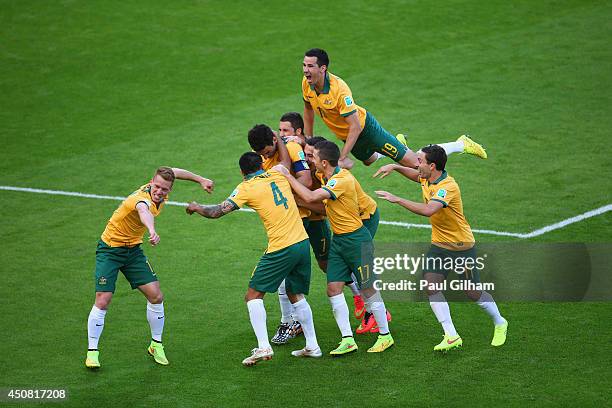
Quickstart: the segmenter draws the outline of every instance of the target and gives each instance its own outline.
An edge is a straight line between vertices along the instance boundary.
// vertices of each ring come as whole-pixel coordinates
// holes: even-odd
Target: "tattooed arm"
[[[197,213],[204,217],[213,219],[221,217],[239,208],[233,202],[226,200],[221,203],[217,205],[201,205],[196,202],[191,202],[186,209],[187,214]]]

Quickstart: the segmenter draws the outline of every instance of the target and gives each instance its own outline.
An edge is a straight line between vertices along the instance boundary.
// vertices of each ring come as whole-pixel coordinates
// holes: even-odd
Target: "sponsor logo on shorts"
[[[103,276],[99,278],[98,283],[98,284],[102,286],[107,284],[107,279]]]

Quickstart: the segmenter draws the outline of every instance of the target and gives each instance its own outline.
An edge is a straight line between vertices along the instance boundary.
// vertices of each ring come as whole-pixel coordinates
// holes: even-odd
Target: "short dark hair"
[[[174,172],[171,167],[162,166],[157,169],[155,174],[154,177],[158,175],[163,178],[163,179],[172,183],[174,183],[175,179],[175,176]]]
[[[258,124],[248,131],[248,141],[251,147],[254,151],[258,151],[263,149],[267,146],[272,146],[274,143],[273,139],[274,137],[274,133],[271,128],[266,125],[262,124]]]
[[[245,174],[249,174],[257,171],[261,169],[263,161],[261,156],[254,152],[247,152],[242,155],[239,160],[239,164],[241,171]]]
[[[314,146],[317,151],[319,156],[321,160],[326,160],[333,166],[337,166],[340,155],[340,150],[336,144],[328,140],[324,140],[319,142]]]
[[[437,145],[430,144],[430,145],[423,147],[421,150],[425,155],[428,164],[433,163],[435,164],[437,170],[442,171],[445,169],[445,165],[447,161],[447,155],[445,151],[441,146]]]
[[[306,144],[310,146],[315,147],[317,143],[328,140],[323,137],[319,136],[314,136],[306,139]]]
[[[283,122],[290,122],[293,128],[297,131],[297,129],[304,129],[304,122],[302,116],[297,112],[288,112],[281,116],[280,121]]]
[[[318,48],[313,48],[307,51],[306,50],[305,56],[308,57],[316,57],[317,59],[317,64],[320,68],[323,65],[329,67],[329,59],[328,55],[325,50]]]

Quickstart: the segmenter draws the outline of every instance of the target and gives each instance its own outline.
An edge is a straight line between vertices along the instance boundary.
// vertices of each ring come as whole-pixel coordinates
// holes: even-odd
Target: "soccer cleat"
[[[449,336],[445,334],[443,341],[434,347],[434,351],[439,351],[446,352],[454,348],[458,348],[462,346],[463,342],[459,335],[453,336]]]
[[[164,348],[162,344],[162,343],[151,341],[150,345],[148,348],[148,352],[154,359],[156,363],[163,365],[168,365],[169,363],[165,355]]]
[[[274,344],[280,345],[285,344],[287,343],[290,337],[290,324],[288,323],[281,323],[278,327],[276,332],[274,336],[272,337],[271,342]]]
[[[367,350],[367,352],[371,353],[375,353],[382,352],[394,345],[394,340],[389,332],[385,335],[379,335],[376,342],[375,343],[372,347]]]
[[[251,351],[251,355],[245,358],[242,362],[243,365],[248,366],[254,366],[258,361],[262,361],[271,360],[274,353],[271,348],[255,348]]]
[[[92,369],[96,369],[100,368],[99,357],[99,351],[97,350],[94,351],[90,350],[87,353],[87,355],[85,363],[86,367]]]
[[[364,315],[366,310],[365,308],[365,304],[362,297],[360,295],[356,295],[353,298],[355,310],[354,308],[354,314],[355,318],[359,319],[359,320],[363,318],[363,314]]]
[[[357,351],[358,347],[353,337],[344,337],[341,341],[336,349],[330,351],[329,355],[342,355]]]
[[[398,134],[395,136],[398,141],[404,145],[407,146],[407,141],[404,134]]]
[[[356,330],[357,335],[358,334],[363,334],[368,332],[376,325],[376,321],[373,315],[373,314],[370,313],[366,311],[363,319],[360,324]]]
[[[508,326],[508,321],[504,321],[506,322],[499,325],[495,325],[494,334],[491,344],[492,346],[496,346],[497,347],[503,345],[506,341],[507,330]]]
[[[317,349],[309,350],[305,347],[305,348],[298,350],[293,351],[290,353],[294,356],[299,357],[312,357],[317,358],[322,357],[322,352],[320,348],[320,347],[315,348]]]
[[[303,333],[303,330],[301,324],[297,321],[294,320],[290,325],[289,328],[289,339],[295,338],[296,337]]]
[[[487,154],[484,148],[479,144],[475,142],[467,135],[462,135],[456,140],[464,142],[464,148],[463,153],[471,154],[483,159],[487,159]]]
[[[379,328],[377,323],[376,322],[369,331],[371,333],[379,333]],[[390,313],[387,309],[386,313],[387,321],[390,322],[392,318]]]

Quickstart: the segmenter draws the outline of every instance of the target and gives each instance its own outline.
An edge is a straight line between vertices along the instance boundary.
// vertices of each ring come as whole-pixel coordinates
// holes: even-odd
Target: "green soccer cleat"
[[[506,341],[508,323],[506,320],[504,324],[495,325],[494,334],[493,338],[491,342],[491,345],[497,347],[502,346]]]
[[[87,355],[85,363],[86,367],[92,369],[96,369],[100,368],[99,357],[99,351],[97,350],[94,351],[90,350],[87,353]]]
[[[367,350],[368,353],[377,353],[382,352],[394,345],[394,340],[389,332],[388,334],[384,335],[379,335],[376,342],[375,343],[372,347]]]
[[[329,355],[342,355],[350,353],[358,350],[358,347],[353,337],[344,337],[341,341],[336,349],[330,351]]]
[[[395,136],[397,140],[405,146],[407,146],[407,142],[406,138],[404,134],[398,134]]]
[[[443,341],[434,347],[434,351],[439,351],[446,352],[452,349],[461,347],[463,343],[462,339],[459,335],[453,336],[449,336],[445,334]]]
[[[169,363],[166,357],[162,343],[154,342],[156,341],[151,341],[150,345],[148,348],[148,352],[154,359],[156,363],[163,365],[168,365]]]
[[[484,148],[479,144],[475,142],[467,135],[462,135],[456,140],[464,142],[464,148],[463,153],[474,155],[483,159],[487,159],[487,154]]]

